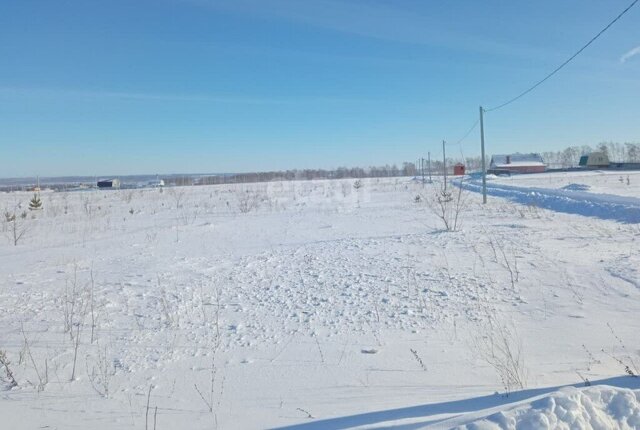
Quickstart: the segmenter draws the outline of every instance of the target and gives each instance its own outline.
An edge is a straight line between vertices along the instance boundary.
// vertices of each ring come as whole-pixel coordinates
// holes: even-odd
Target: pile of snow
[[[594,386],[580,389],[572,387],[568,387],[560,391],[537,398],[532,401],[518,404],[510,409],[497,412],[485,417],[459,426],[458,429],[480,430],[517,429],[604,429],[635,429],[640,428],[640,390],[635,390],[606,386]]]

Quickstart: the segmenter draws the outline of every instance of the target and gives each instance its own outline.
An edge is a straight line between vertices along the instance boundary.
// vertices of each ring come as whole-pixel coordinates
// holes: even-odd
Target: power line
[[[461,144],[471,133],[477,126],[479,122],[479,118],[478,120],[476,120],[469,130],[466,132],[464,136],[455,143],[455,145]]]
[[[453,146],[460,145],[471,133],[477,126],[479,122],[479,119],[474,122],[474,123],[463,136],[463,137],[458,140],[458,141],[450,143],[449,142],[445,142],[446,147],[447,146]]]
[[[605,27],[591,39],[574,54],[545,77],[526,90],[515,97],[495,107],[488,109],[484,109],[485,112],[491,112],[502,108],[514,102],[535,89],[536,88],[554,75],[575,58],[605,32],[632,8],[639,0],[635,0]]]

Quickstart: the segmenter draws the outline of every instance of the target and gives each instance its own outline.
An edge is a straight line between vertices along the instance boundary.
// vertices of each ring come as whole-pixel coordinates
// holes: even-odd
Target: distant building
[[[465,165],[461,163],[458,163],[454,165],[453,172],[454,176],[464,176],[465,174]]]
[[[610,163],[609,159],[606,153],[602,152],[594,152],[580,157],[579,166],[587,168],[605,168],[609,167]]]
[[[119,189],[120,187],[120,180],[118,179],[109,179],[107,180],[99,180],[97,183],[98,188],[103,189]]]
[[[500,174],[523,173],[540,173],[546,171],[546,165],[540,154],[534,153],[525,154],[515,153],[516,154],[500,155],[494,155],[492,156],[488,173]]]
[[[163,179],[156,179],[148,182],[148,186],[157,188],[158,187],[164,187],[165,185],[165,183]]]

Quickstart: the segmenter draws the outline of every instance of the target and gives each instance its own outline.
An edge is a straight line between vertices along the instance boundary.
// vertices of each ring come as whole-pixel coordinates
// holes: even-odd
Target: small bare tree
[[[185,190],[181,187],[176,187],[174,188],[168,188],[167,194],[169,194],[173,200],[175,204],[176,209],[178,209],[182,207],[182,203],[185,196]]]
[[[29,225],[27,221],[27,216],[26,211],[18,215],[15,210],[12,212],[6,211],[4,215],[5,219],[5,223],[8,224],[8,236],[10,241],[16,246],[17,246],[19,242],[27,232]]]
[[[466,192],[463,190],[462,179],[460,179],[460,183],[457,184],[457,190],[451,190],[446,188],[443,184],[432,192],[430,196],[420,199],[425,201],[430,209],[442,222],[447,231],[455,231],[459,229],[462,221],[461,216],[467,206]],[[414,198],[414,202],[418,203],[419,199]]]

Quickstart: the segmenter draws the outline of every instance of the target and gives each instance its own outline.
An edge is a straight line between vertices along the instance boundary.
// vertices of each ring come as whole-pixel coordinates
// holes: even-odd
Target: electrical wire
[[[574,54],[542,79],[526,90],[515,97],[499,105],[489,109],[484,109],[484,112],[491,112],[502,108],[514,102],[532,91],[553,76],[581,53],[605,32],[632,8],[639,0],[635,0],[616,17],[611,22],[592,38]]]
[[[462,138],[461,138],[453,145],[458,145],[462,143],[471,133],[478,125],[479,123],[479,119],[477,119],[471,127],[465,134]]]

